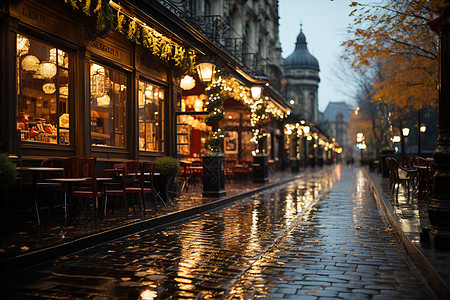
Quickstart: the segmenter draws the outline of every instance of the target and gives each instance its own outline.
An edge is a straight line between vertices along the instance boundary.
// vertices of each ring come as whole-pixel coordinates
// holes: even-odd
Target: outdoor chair
[[[231,181],[229,182],[235,181],[235,169],[236,161],[234,160],[226,160],[225,163],[225,167],[224,172],[226,180],[227,179]]]
[[[41,205],[40,204],[41,197],[43,192],[47,192],[49,197],[46,197],[48,201],[48,217],[54,214],[54,198],[57,194],[54,192],[66,193],[66,191],[61,183],[48,181],[48,179],[54,178],[63,176],[61,171],[40,171],[38,181],[35,186],[38,190],[37,191],[37,201],[40,210]],[[63,167],[64,158],[51,157],[53,158],[47,158],[42,161],[40,167]]]
[[[137,175],[140,169],[140,162],[132,160],[128,160],[123,162],[123,167],[118,169],[118,173],[120,178],[111,182],[104,183],[104,189],[103,194],[105,195],[104,208],[104,214],[106,214],[108,201],[109,197],[122,197],[123,206],[125,211],[125,216],[128,217],[128,200],[126,194],[126,188],[129,187],[134,186],[138,183],[137,179]],[[111,209],[113,212],[113,204],[111,200]],[[132,205],[133,210],[135,213],[134,205]]]
[[[192,175],[192,171],[189,166],[189,164],[184,162],[180,162],[180,171],[178,175],[178,181],[180,185],[181,183],[180,192],[181,193],[184,191],[188,191],[189,189],[189,181]]]
[[[418,182],[418,193],[417,193],[419,200],[423,201],[427,201],[431,196],[433,188],[433,184],[434,168],[432,163],[428,161],[425,158],[417,156],[415,160],[415,164],[418,172],[417,176]]]
[[[74,197],[85,198],[94,200],[94,220],[97,225],[97,218],[99,211],[99,200],[102,196],[102,192],[97,189],[96,162],[96,157],[81,157],[77,159],[76,166],[78,169],[78,177],[88,179],[82,183],[77,185],[73,188],[72,195]],[[81,206],[86,212],[88,220],[90,220],[90,202],[85,202]]]
[[[398,199],[398,194],[400,185],[404,185],[407,191],[408,199],[410,195],[410,185],[414,186],[413,185],[413,181],[417,172],[416,170],[412,169],[405,168],[399,164],[397,160],[393,157],[389,157],[385,159],[388,167],[391,184],[392,193],[395,193],[395,198]]]
[[[153,196],[154,190],[153,184],[154,180],[154,176],[156,164],[155,162],[142,162],[141,165],[140,171],[137,178],[138,182],[138,186],[125,186],[125,193],[138,194],[140,198],[140,207],[141,211],[145,216],[145,194],[152,194],[152,197],[155,211],[157,210],[155,201]]]

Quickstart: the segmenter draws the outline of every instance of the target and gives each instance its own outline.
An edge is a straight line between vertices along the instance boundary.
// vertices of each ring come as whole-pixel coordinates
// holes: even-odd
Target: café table
[[[37,201],[38,196],[37,194],[38,192],[36,186],[37,188],[37,183],[40,172],[61,172],[65,169],[61,167],[17,167],[17,170],[24,171],[31,171],[32,173],[32,188],[34,196],[34,203],[37,220],[38,225],[40,225],[41,224],[40,219],[39,209]]]
[[[424,200],[430,196],[431,190],[431,184],[433,173],[430,169],[430,166],[426,165],[413,165],[413,166],[417,171],[417,181],[418,179],[417,185],[418,195],[419,199]]]
[[[70,224],[72,220],[70,219],[69,221],[69,215],[71,215],[76,205],[74,205],[73,200],[72,193],[74,184],[84,182],[88,180],[88,178],[52,178],[47,180],[57,182],[67,185],[67,190],[69,197],[69,210],[67,206],[67,201],[65,200],[64,208],[65,212],[65,225],[69,225]]]

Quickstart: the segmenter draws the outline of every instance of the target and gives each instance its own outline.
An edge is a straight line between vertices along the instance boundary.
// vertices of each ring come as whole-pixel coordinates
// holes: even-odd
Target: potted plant
[[[7,155],[2,154],[1,156],[0,154],[0,191],[3,191],[16,180],[17,173],[16,169],[16,165],[10,161]]]
[[[156,159],[155,172],[160,174],[160,176],[155,176],[155,189],[159,192],[161,196],[165,201],[169,200],[169,196],[168,193],[170,188],[173,188],[174,179],[179,173],[181,168],[179,162],[173,157],[166,156],[164,157],[160,157]]]

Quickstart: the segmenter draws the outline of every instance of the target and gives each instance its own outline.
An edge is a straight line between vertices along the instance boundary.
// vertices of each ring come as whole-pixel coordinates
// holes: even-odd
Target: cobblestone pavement
[[[319,173],[276,189],[269,190],[229,206],[160,231],[149,230],[102,246],[86,250],[39,267],[28,270],[3,280],[0,286],[4,299],[31,299],[35,298],[76,299],[231,298],[274,298],[278,297],[306,299],[347,298],[365,299],[380,298],[385,299],[392,298],[425,299],[432,298],[422,280],[410,269],[406,259],[389,230],[381,220],[375,203],[367,189],[367,183],[360,169],[343,169],[339,166],[329,172]]]

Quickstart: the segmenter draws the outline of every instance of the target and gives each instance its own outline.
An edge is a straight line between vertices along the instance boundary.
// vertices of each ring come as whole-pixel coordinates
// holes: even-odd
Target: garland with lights
[[[213,130],[209,139],[205,143],[204,148],[212,152],[222,152],[224,135],[221,130],[218,126],[219,121],[224,118],[224,111],[223,106],[225,99],[224,90],[225,86],[225,82],[220,76],[217,81],[213,81],[205,90],[205,93],[207,97],[207,102],[205,103],[206,109],[209,114],[205,117],[205,122],[208,126],[212,126]]]
[[[254,101],[250,108],[251,108],[251,120],[250,120],[252,128],[253,136],[250,141],[257,144],[257,149],[256,153],[259,153],[259,151],[262,147],[263,140],[267,135],[267,131],[265,125],[270,122],[270,118],[268,112],[268,107],[266,102],[262,98]]]
[[[119,4],[112,3],[108,0],[63,0],[70,4],[74,10],[81,10],[86,16],[96,15],[96,31],[93,37],[106,35],[113,27],[118,32],[124,35],[130,40],[138,44],[151,51],[152,54],[168,64],[170,64],[179,69],[182,74],[191,74],[195,73],[195,52],[179,45],[170,39],[149,26],[147,24],[135,17],[130,17],[123,13]],[[96,1],[96,5],[93,10],[92,2]],[[115,14],[113,10],[117,10]]]

